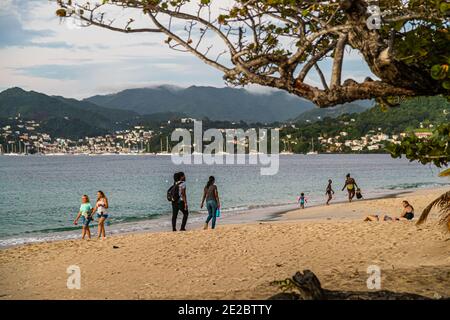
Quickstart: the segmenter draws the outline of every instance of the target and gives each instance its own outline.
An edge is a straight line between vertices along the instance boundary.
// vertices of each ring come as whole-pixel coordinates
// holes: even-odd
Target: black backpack
[[[178,182],[174,184],[167,190],[167,200],[170,202],[176,202],[180,199],[179,192],[179,182]]]
[[[361,195],[361,190],[358,188],[356,191],[356,195],[357,199],[359,199],[363,198],[362,193]]]

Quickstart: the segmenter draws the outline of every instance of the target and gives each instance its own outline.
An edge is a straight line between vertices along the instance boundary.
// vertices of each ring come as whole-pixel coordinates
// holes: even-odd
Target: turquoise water
[[[351,172],[362,189],[366,198],[373,197],[409,189],[445,185],[448,180],[437,177],[439,170],[435,168],[392,158],[387,155],[322,155],[308,156],[302,155],[280,156],[280,170],[276,176],[261,176],[259,165],[195,165],[175,166],[167,156],[38,156],[16,157],[0,156],[0,246],[28,242],[57,236],[74,237],[76,229],[72,224],[80,204],[81,194],[88,194],[94,202],[97,190],[104,190],[110,201],[111,224],[119,232],[132,231],[158,223],[169,230],[170,205],[166,199],[166,191],[171,183],[173,172],[182,170],[186,173],[190,208],[193,212],[192,219],[203,217],[203,213],[198,213],[202,189],[209,175],[215,175],[221,196],[224,214],[236,214],[249,208],[266,207],[294,203],[300,192],[304,192],[312,204],[322,203],[328,178],[333,178],[337,201],[345,199],[345,192],[340,192],[346,172]]]

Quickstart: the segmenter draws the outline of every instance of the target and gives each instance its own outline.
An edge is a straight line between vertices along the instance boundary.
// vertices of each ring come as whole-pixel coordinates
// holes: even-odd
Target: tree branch
[[[334,58],[332,70],[332,75],[330,83],[330,87],[333,89],[341,85],[342,65],[344,56],[345,48],[347,41],[348,37],[347,33],[344,33],[339,36],[334,53]]]

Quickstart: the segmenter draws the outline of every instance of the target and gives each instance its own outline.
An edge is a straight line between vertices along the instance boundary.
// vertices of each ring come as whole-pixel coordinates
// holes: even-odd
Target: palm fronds
[[[430,203],[423,211],[417,223],[419,225],[425,222],[429,214],[433,208],[434,207],[439,208],[440,214],[440,223],[445,224],[446,224],[450,232],[450,191],[447,191],[447,192],[443,194],[439,197]]]
[[[439,176],[442,177],[450,176],[450,168],[449,168],[445,170],[441,172],[440,172]]]

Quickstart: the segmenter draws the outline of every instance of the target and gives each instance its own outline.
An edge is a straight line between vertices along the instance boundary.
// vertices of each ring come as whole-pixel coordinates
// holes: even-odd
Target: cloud
[[[63,95],[71,97],[82,98],[96,94],[110,93],[117,90],[140,87],[146,87],[152,85],[170,84],[182,86],[203,85],[223,86],[224,82],[220,72],[206,66],[200,61],[194,57],[186,56],[174,58],[169,56],[164,58],[145,57],[123,57],[117,60],[92,60],[75,62],[71,60],[54,63],[11,67],[7,69],[8,78],[17,80],[9,86],[25,86],[32,89],[50,94]]]
[[[222,73],[189,54],[171,50],[164,44],[165,36],[158,33],[121,34],[95,27],[77,29],[68,24],[67,20],[61,20],[55,15],[56,5],[54,1],[40,0],[1,0],[0,21],[0,88],[18,86],[51,94],[68,96],[77,98],[129,88],[168,84],[186,87],[192,85],[224,86]],[[350,78],[360,81],[370,71],[356,52],[346,52],[343,79]],[[136,27],[148,26],[148,21],[140,11],[119,9],[111,11],[112,17],[119,19],[116,24],[121,25],[128,20],[131,14],[136,20]],[[222,49],[221,42],[208,34],[206,45],[215,45],[210,54],[213,60]],[[313,70],[307,79],[312,85],[321,86],[319,77]],[[331,68],[330,60],[319,63],[328,79]],[[249,90],[263,94],[272,90],[270,88],[249,86]],[[228,0],[220,0],[220,8],[229,6],[233,1]],[[220,61],[228,65],[229,59],[224,55]],[[183,25],[176,25],[180,29]]]
[[[47,65],[39,65],[30,67],[22,68],[18,68],[14,70],[22,75],[38,78],[52,79],[61,80],[71,80],[78,79],[86,75],[85,72],[86,66],[81,67],[74,65],[54,65],[51,64]]]
[[[50,30],[28,30],[23,28],[22,24],[16,15],[5,12],[0,15],[0,30],[3,30],[0,33],[0,48],[11,46],[26,46],[32,44],[34,39],[41,37],[45,37],[52,36],[54,33]]]
[[[0,48],[15,47],[28,47],[51,48],[65,48],[70,49],[76,47],[63,41],[42,41],[42,39],[50,39],[54,37],[56,33],[50,29],[29,29],[25,27],[20,16],[23,14],[27,16],[30,8],[38,1],[32,1],[24,2],[15,0],[17,1],[7,1],[3,9],[0,13],[0,31]],[[17,6],[21,4],[21,11]]]

